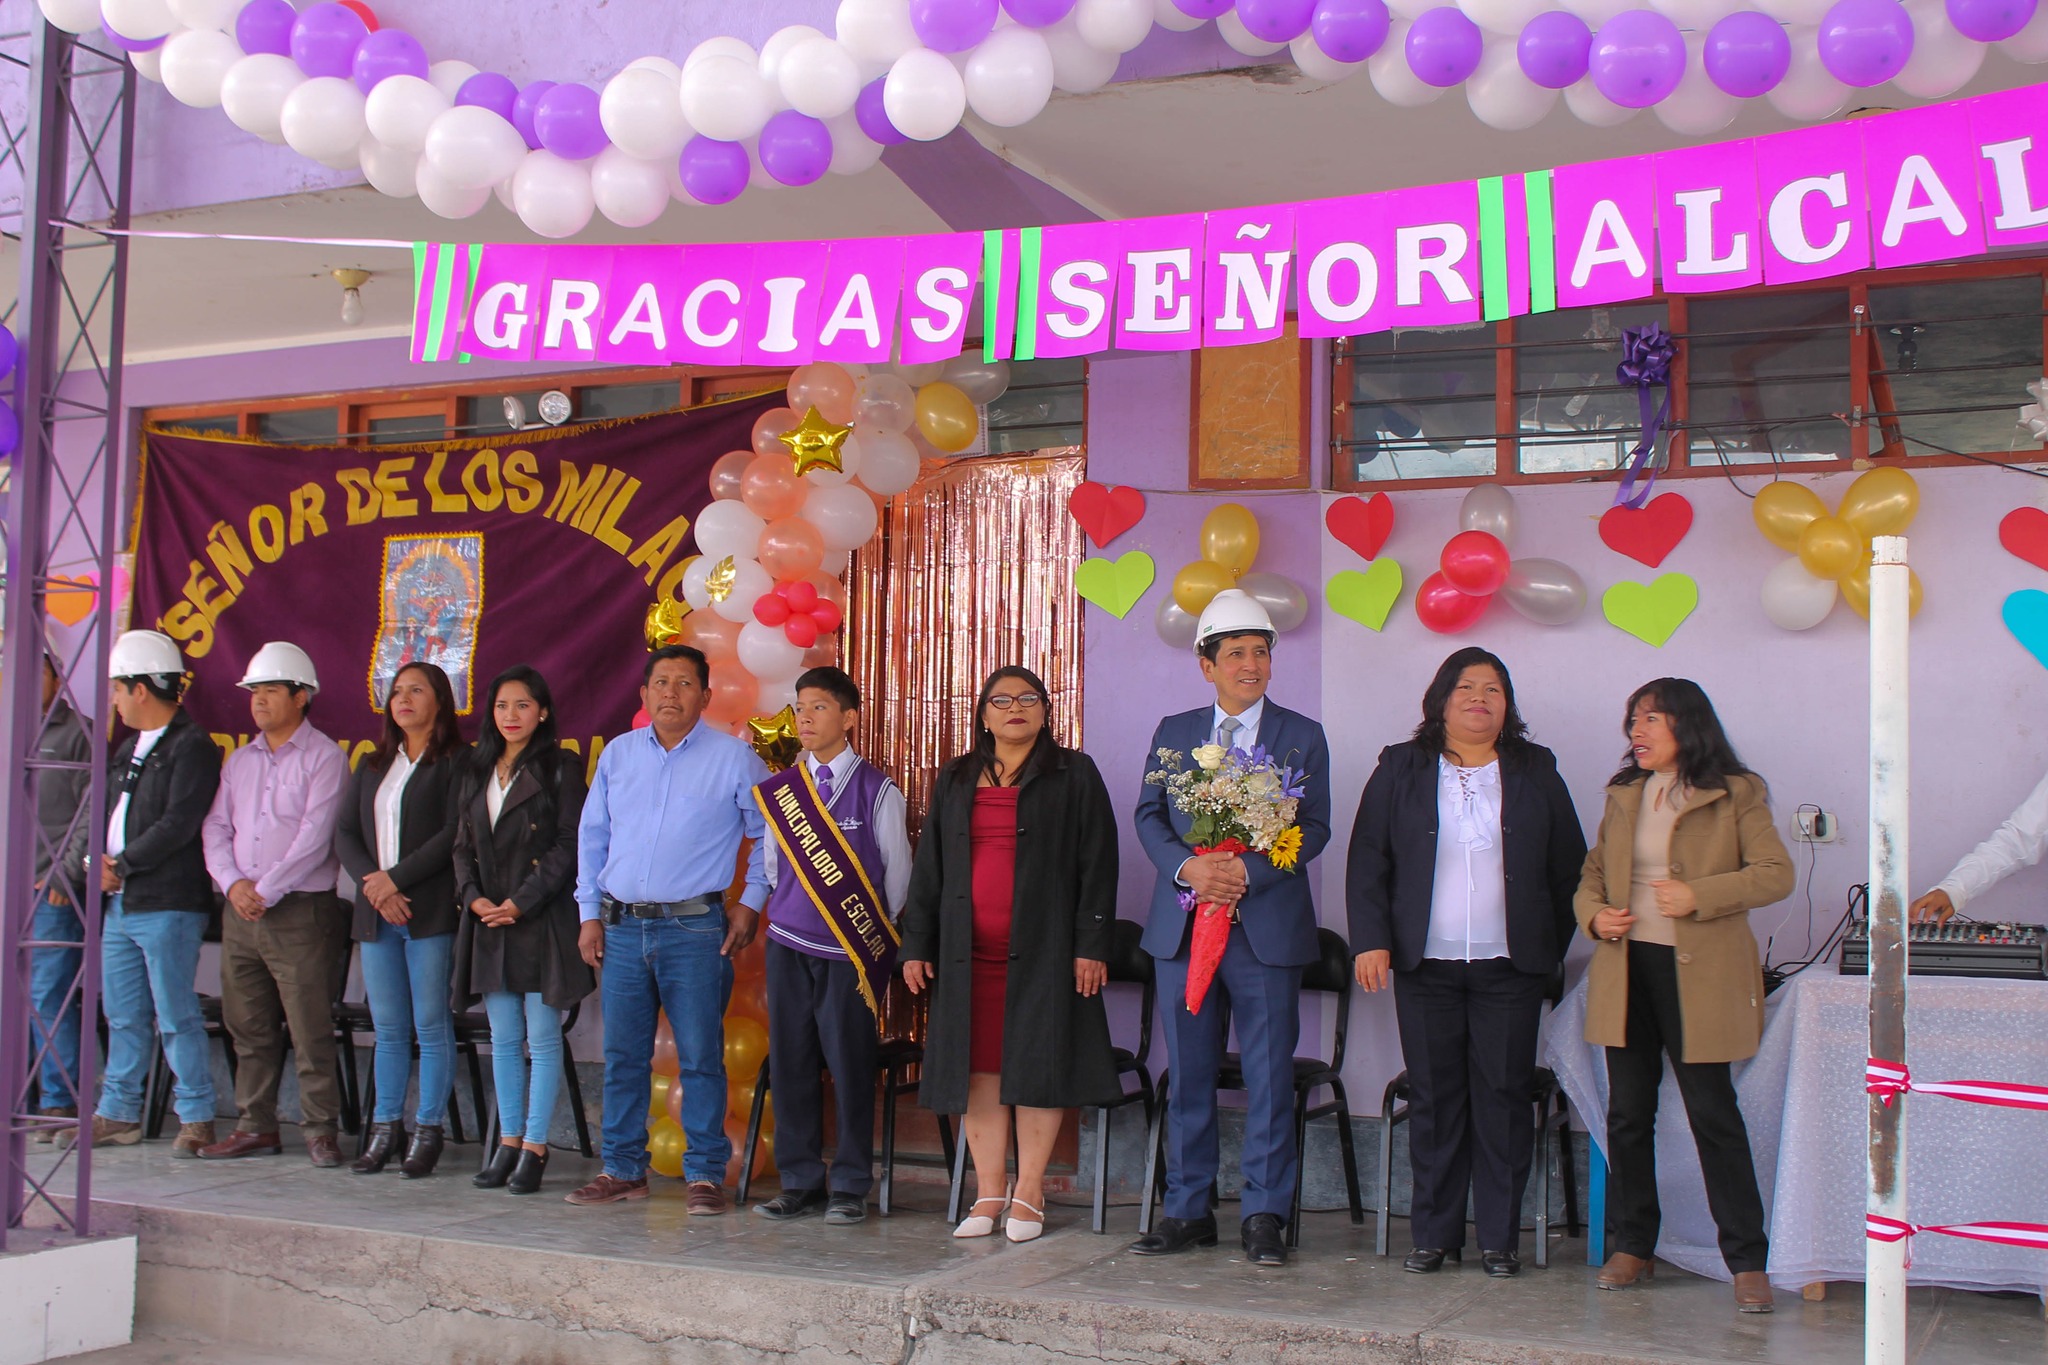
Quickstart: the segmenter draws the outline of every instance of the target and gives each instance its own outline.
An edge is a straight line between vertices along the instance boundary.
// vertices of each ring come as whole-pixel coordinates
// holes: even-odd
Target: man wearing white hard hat
[[[312,660],[297,644],[271,641],[256,651],[242,678],[258,735],[229,756],[202,832],[207,870],[226,897],[221,964],[223,1020],[237,1049],[235,1132],[201,1151],[203,1159],[220,1160],[282,1152],[277,1104],[288,1028],[298,1077],[302,1135],[313,1166],[333,1169],[342,1163],[336,1133],[340,1101],[331,1010],[346,959],[351,911],[336,893],[339,868],[333,841],[349,769],[339,747],[307,719],[319,683]]]
[[[1136,832],[1158,872],[1142,944],[1155,959],[1172,1075],[1166,1126],[1168,1179],[1161,1224],[1131,1247],[1138,1255],[1162,1255],[1215,1244],[1218,1230],[1210,1202],[1220,1168],[1216,1084],[1226,1043],[1218,997],[1224,997],[1238,1036],[1248,1100],[1242,1156],[1241,1238],[1248,1261],[1256,1265],[1284,1265],[1298,1163],[1293,1120],[1293,1059],[1299,1031],[1299,998],[1303,969],[1318,958],[1317,922],[1307,867],[1329,842],[1331,809],[1328,746],[1320,723],[1268,700],[1274,627],[1263,606],[1240,589],[1220,591],[1202,613],[1195,638],[1201,675],[1214,691],[1210,703],[1162,720],[1147,750],[1148,770],[1162,747],[1185,755],[1210,744],[1251,752],[1260,748],[1306,775],[1297,817],[1303,838],[1294,872],[1283,872],[1262,854],[1195,853],[1188,815],[1173,808],[1161,786],[1146,785],[1135,815]],[[1196,903],[1229,905],[1234,921],[1204,1009],[1191,1014],[1186,1005],[1192,915],[1182,901],[1190,890]]]
[[[220,780],[220,750],[181,708],[185,663],[175,643],[157,631],[128,631],[115,640],[109,659],[112,704],[122,725],[131,730],[109,757],[112,807],[99,877],[105,901],[102,931],[102,1003],[109,1027],[107,1062],[92,1130],[94,1146],[136,1144],[142,1138],[142,1109],[153,1035],[159,1036],[174,1079],[173,1103],[181,1123],[171,1154],[189,1159],[215,1140],[210,1054],[194,982],[201,944],[213,904],[200,833]]]

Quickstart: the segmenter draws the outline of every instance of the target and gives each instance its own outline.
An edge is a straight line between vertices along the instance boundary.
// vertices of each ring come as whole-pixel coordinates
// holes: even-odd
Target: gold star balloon
[[[706,591],[709,600],[715,603],[723,603],[731,593],[736,583],[737,569],[735,557],[728,555],[722,559],[710,570],[705,579]]]
[[[772,770],[781,771],[794,763],[801,751],[801,744],[797,735],[793,708],[786,706],[772,716],[750,718],[747,722],[749,744]]]
[[[852,431],[852,426],[837,426],[825,420],[814,405],[808,408],[801,422],[778,438],[792,453],[795,474],[800,478],[813,468],[842,471],[842,446]]]
[[[673,598],[664,598],[648,606],[644,621],[644,634],[649,651],[677,641],[684,618],[692,611],[688,605]]]

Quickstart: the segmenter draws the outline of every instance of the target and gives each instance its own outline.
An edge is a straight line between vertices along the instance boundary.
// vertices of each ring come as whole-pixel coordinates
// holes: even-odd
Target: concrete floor
[[[1338,1214],[1309,1214],[1300,1256],[1280,1271],[1250,1268],[1235,1245],[1235,1205],[1224,1205],[1225,1245],[1163,1261],[1129,1256],[1135,1209],[1112,1209],[1110,1236],[1089,1233],[1087,1207],[1056,1207],[1040,1242],[955,1241],[943,1223],[944,1188],[899,1180],[896,1217],[842,1230],[811,1220],[778,1226],[747,1214],[691,1220],[678,1182],[659,1181],[649,1201],[582,1210],[560,1199],[595,1166],[558,1150],[542,1195],[523,1199],[469,1187],[476,1147],[452,1147],[441,1174],[425,1182],[312,1170],[288,1139],[288,1155],[218,1165],[170,1160],[166,1143],[97,1153],[94,1184],[106,1232],[133,1228],[142,1237],[137,1345],[81,1358],[96,1365],[350,1361],[620,1362],[865,1360],[884,1365],[1083,1359],[1165,1362],[1329,1361],[1410,1363],[1757,1362],[1845,1365],[1862,1360],[1861,1288],[1837,1285],[1822,1303],[1780,1294],[1775,1316],[1735,1315],[1726,1286],[1665,1267],[1652,1286],[1622,1295],[1595,1291],[1582,1242],[1554,1241],[1550,1268],[1492,1282],[1472,1267],[1419,1278],[1372,1254],[1371,1233]],[[2039,1362],[2048,1358],[2048,1327],[2037,1299],[1916,1289],[1911,1299],[1915,1362]]]

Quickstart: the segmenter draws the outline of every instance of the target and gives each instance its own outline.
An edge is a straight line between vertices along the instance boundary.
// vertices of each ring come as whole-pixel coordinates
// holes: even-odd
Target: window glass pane
[[[370,418],[367,422],[367,443],[372,445],[395,444],[444,439],[448,435],[444,416],[437,413]]]
[[[581,389],[577,391],[573,421],[592,421],[639,416],[678,408],[682,404],[680,380],[662,382],[616,385]],[[530,414],[536,409],[529,405]]]
[[[1902,445],[1906,455],[1936,455],[1938,447],[1965,453],[2000,453],[2037,445],[2018,428],[2013,417],[2027,385],[2044,374],[2041,277],[2026,277],[1871,287],[1868,292],[1874,344],[1870,353],[1871,408],[1881,425],[1872,433],[1871,446]]]
[[[1085,362],[1078,357],[1011,363],[1011,381],[1008,389],[985,408],[987,448],[992,454],[1080,445],[1084,444]]]
[[[1637,391],[1616,381],[1615,370],[1621,358],[1621,338],[1625,329],[1653,324],[1668,327],[1668,310],[1662,302],[1546,312],[1515,321],[1516,404],[1520,470],[1525,473],[1576,472],[1618,469],[1640,437],[1642,428]]]
[[[165,422],[166,426],[182,431],[232,436],[238,434],[238,419],[233,413],[220,416],[176,419]]]
[[[1850,376],[1850,304],[1847,289],[1691,299],[1681,358],[1690,375],[1689,458],[1693,465],[1740,464],[1846,459],[1851,455],[1850,427],[1840,416],[1852,407]]]
[[[509,396],[517,398],[523,406],[528,425],[539,421],[537,414],[541,389],[470,396],[461,400],[461,420],[465,433],[487,435],[511,429],[504,415],[504,399]]]
[[[318,408],[256,413],[256,432],[263,440],[280,443],[332,441],[338,434],[338,408]]]
[[[1450,477],[1483,477],[1495,473],[1495,330],[1491,323],[1441,329],[1411,329],[1350,339],[1343,344],[1353,359],[1347,430],[1340,429],[1339,479],[1347,482]]]

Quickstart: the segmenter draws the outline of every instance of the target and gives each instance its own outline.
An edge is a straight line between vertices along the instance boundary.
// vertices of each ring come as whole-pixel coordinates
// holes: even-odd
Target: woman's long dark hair
[[[994,686],[1005,679],[1021,680],[1041,698],[1045,721],[1031,752],[1014,776],[1012,785],[1020,785],[1026,779],[1040,774],[1053,764],[1061,748],[1053,736],[1053,718],[1051,700],[1042,681],[1034,672],[1020,665],[1007,665],[992,671],[982,686],[973,712],[974,744],[968,752],[950,761],[946,770],[949,775],[976,782],[985,773],[994,781],[998,773],[994,736],[983,720]]]
[[[1678,744],[1677,778],[1680,785],[1698,790],[1711,789],[1726,790],[1730,775],[1755,775],[1737,756],[1706,693],[1690,679],[1665,677],[1644,684],[1631,695],[1624,710],[1623,729],[1626,738],[1639,705],[1646,703],[1664,717]],[[1609,781],[1609,786],[1645,782],[1650,772],[1638,765],[1631,748],[1623,754],[1622,766]]]
[[[464,746],[457,719],[452,687],[446,673],[437,665],[422,661],[414,661],[401,666],[393,676],[392,688],[407,671],[417,671],[426,677],[437,704],[437,713],[430,736],[419,761],[424,765],[460,751]],[[387,690],[383,730],[376,749],[367,761],[373,770],[384,771],[404,748],[404,732],[391,715]]]
[[[1504,723],[1496,745],[1503,755],[1519,752],[1528,742],[1528,731],[1516,704],[1512,679],[1504,662],[1491,652],[1474,645],[1456,650],[1443,661],[1424,693],[1421,707],[1422,717],[1412,738],[1433,756],[1442,756],[1447,750],[1445,711],[1460,678],[1467,668],[1484,665],[1495,671],[1501,682],[1506,702]]]
[[[558,732],[551,692],[542,674],[530,665],[518,664],[506,669],[491,681],[487,690],[478,739],[473,748],[475,769],[480,778],[488,780],[508,746],[495,721],[495,703],[502,688],[509,683],[521,683],[546,714],[535,727],[519,757],[517,767],[532,765],[544,791],[550,791],[556,778],[559,757]]]

